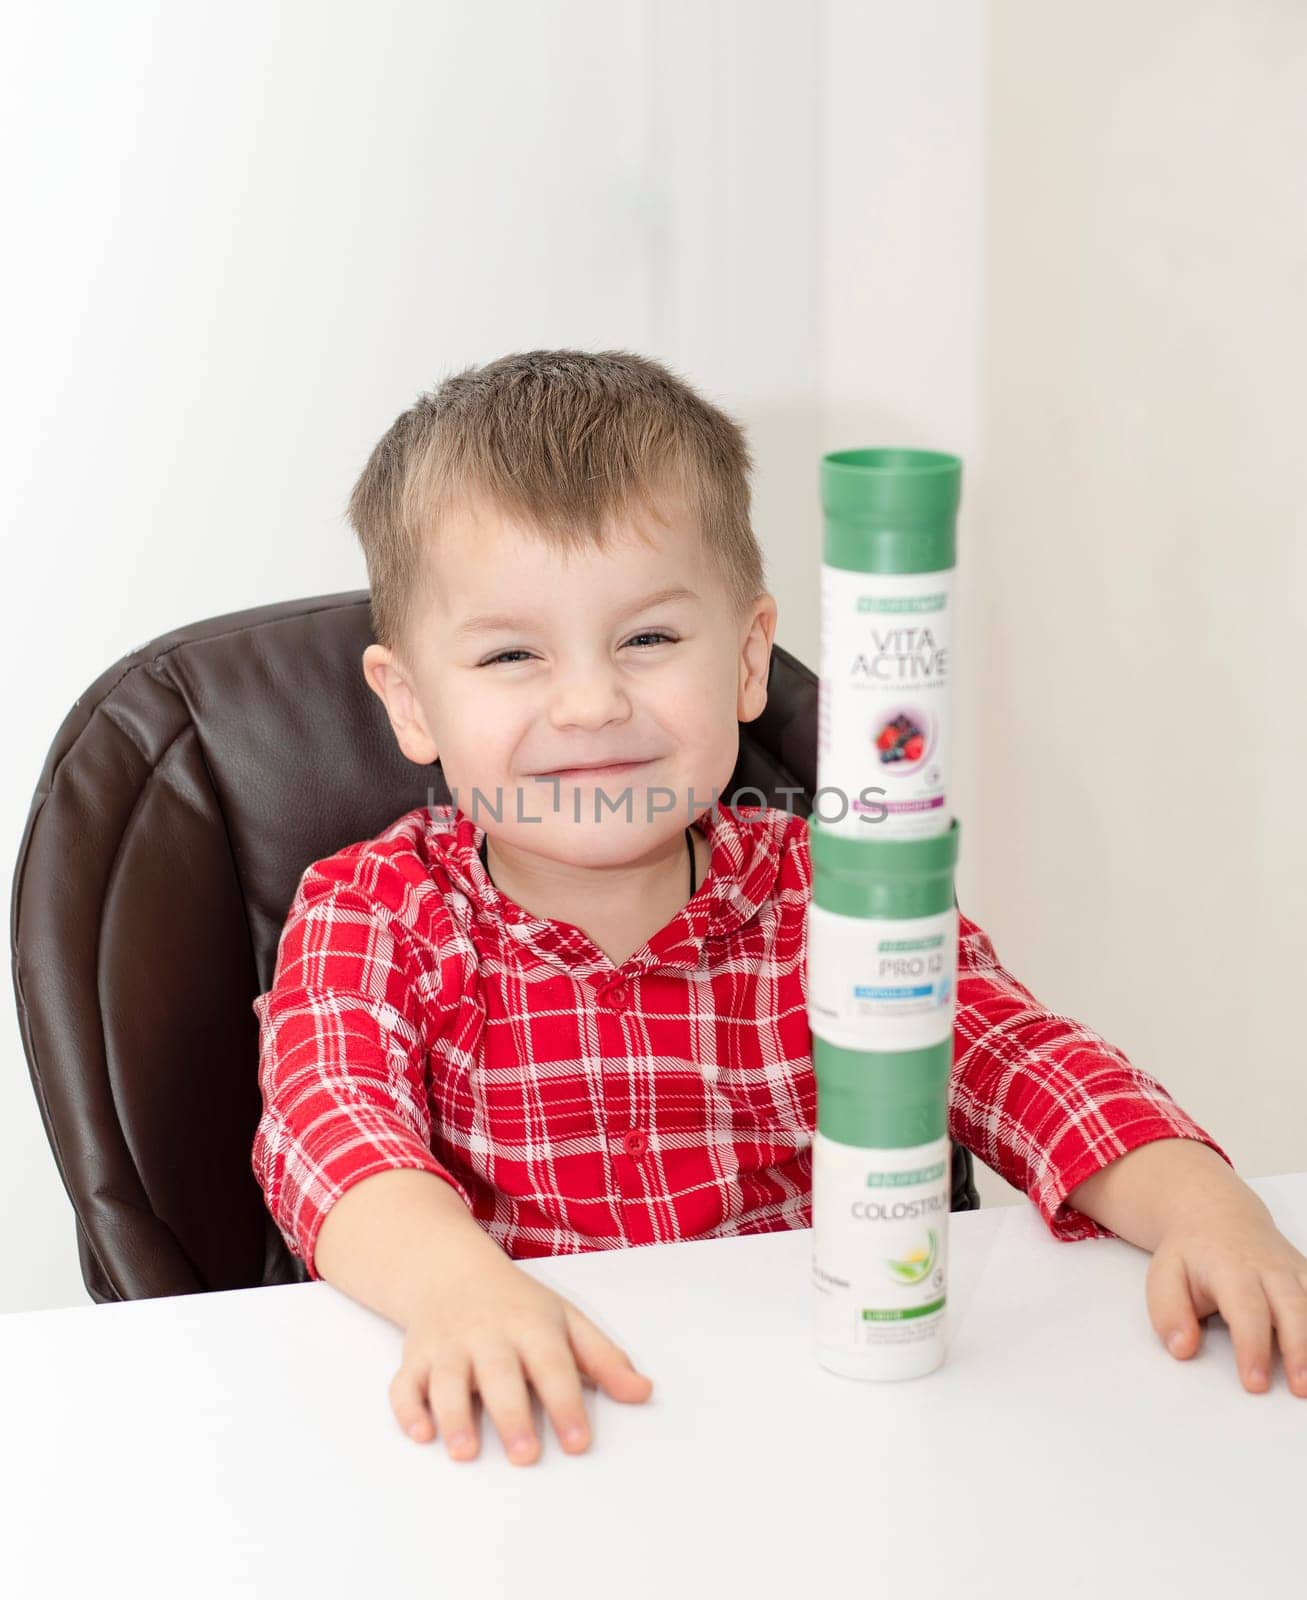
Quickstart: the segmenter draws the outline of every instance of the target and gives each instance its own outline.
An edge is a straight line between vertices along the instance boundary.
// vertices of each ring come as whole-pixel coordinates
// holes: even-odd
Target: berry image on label
[[[926,743],[924,732],[911,717],[903,713],[899,713],[882,727],[876,737],[875,743],[881,763],[904,761],[914,762],[922,758]]]

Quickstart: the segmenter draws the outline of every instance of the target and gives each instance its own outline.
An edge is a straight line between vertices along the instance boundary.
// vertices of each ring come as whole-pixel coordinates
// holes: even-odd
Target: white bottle
[[[843,1377],[891,1381],[928,1374],[943,1364],[947,1345],[948,1226],[951,1200],[951,1145],[947,1133],[947,1094],[953,1041],[922,1051],[872,1054],[845,1051],[814,1037],[814,1065],[818,1079],[818,1125],[813,1137],[812,1186],[814,1349],[819,1365]]]
[[[960,494],[961,462],[956,456],[931,451],[861,449],[827,453],[821,460],[821,487],[825,526],[821,583],[817,795],[814,807],[822,822],[835,831],[858,837],[917,837],[946,831],[950,822],[950,691],[956,512]]]
[[[958,923],[953,882],[960,830],[955,818],[947,832],[916,839],[846,837],[810,816],[808,829],[812,882],[807,934],[808,1016],[812,1032],[848,1049],[899,1051],[923,1048],[951,1037],[954,1024]]]

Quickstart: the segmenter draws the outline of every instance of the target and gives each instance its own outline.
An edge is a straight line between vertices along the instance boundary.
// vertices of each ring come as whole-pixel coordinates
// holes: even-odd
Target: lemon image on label
[[[934,1268],[938,1253],[938,1239],[935,1231],[931,1228],[928,1232],[928,1248],[918,1247],[900,1259],[887,1259],[886,1264],[891,1274],[900,1282],[913,1285],[924,1280]]]

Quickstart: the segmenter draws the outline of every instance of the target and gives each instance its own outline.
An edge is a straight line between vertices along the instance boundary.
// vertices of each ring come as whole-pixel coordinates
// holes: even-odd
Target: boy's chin
[[[649,763],[625,773],[554,775],[496,786],[479,786],[479,806],[483,815],[499,814],[504,821],[539,819],[545,821],[561,820],[573,824],[603,825],[610,822],[656,826],[659,820],[686,813],[689,789],[668,783],[660,772],[663,763]]]

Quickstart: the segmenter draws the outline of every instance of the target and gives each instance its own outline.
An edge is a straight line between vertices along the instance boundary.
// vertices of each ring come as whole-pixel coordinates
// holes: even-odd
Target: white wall
[[[972,567],[986,654],[983,730],[984,918],[1001,956],[1047,1004],[1087,1021],[1158,1078],[1251,1177],[1307,1168],[1307,1060],[1300,1023],[1307,861],[1301,802],[1307,775],[1303,650],[1307,628],[1307,7],[1268,0],[1100,0],[1091,8],[998,0],[991,6],[984,391],[983,561]]]
[[[1077,24],[1070,8],[949,0],[915,8],[853,0],[607,0],[464,7],[453,3],[52,3],[9,11],[0,78],[0,204],[17,251],[2,267],[9,595],[4,688],[9,760],[0,813],[11,861],[45,751],[69,705],[102,668],[158,631],[238,607],[365,584],[342,504],[372,442],[417,393],[457,366],[533,345],[626,346],[660,357],[747,423],[759,458],[755,514],[782,609],[779,642],[816,662],[819,452],[858,443],[905,443],[958,449],[967,462],[959,540],[960,899],[1034,990],[1134,1050],[1255,1174],[1302,1166],[1301,1146],[1257,1109],[1295,1074],[1286,977],[1304,856],[1288,825],[1303,752],[1286,631],[1301,617],[1301,454],[1289,444],[1303,336],[1301,207],[1264,211],[1264,197],[1290,191],[1298,12],[1267,6],[1100,8]],[[0,1310],[83,1303],[70,1212],[41,1127],[10,1004],[0,1028],[0,1199],[7,1222]],[[1168,702],[1162,754],[1135,779],[1157,824],[1134,838],[1102,772],[1110,706],[1143,678]],[[1280,631],[1247,646],[1260,664],[1253,719],[1279,738],[1230,783],[1201,740],[1208,710],[1231,714],[1240,686],[1214,624],[1269,616]],[[1226,955],[1221,991],[1199,915],[1252,904],[1271,930],[1263,989],[1247,956]],[[1208,810],[1175,829],[1178,799],[1218,786],[1243,830],[1232,847]],[[1129,626],[1172,597],[1157,654],[1130,657]],[[1227,997],[1210,1031],[1185,1013],[1184,983]],[[1115,653],[1089,693],[1084,662],[1101,630]],[[1187,615],[1200,617],[1205,698],[1195,689]],[[1045,750],[1032,766],[1010,730],[1035,726]],[[1057,395],[1041,386],[1041,352],[1056,352]],[[1017,1197],[979,1168],[986,1203]],[[1201,364],[1184,335],[1197,325],[1215,366]],[[1170,548],[1193,556],[1175,575],[1159,563]]]

